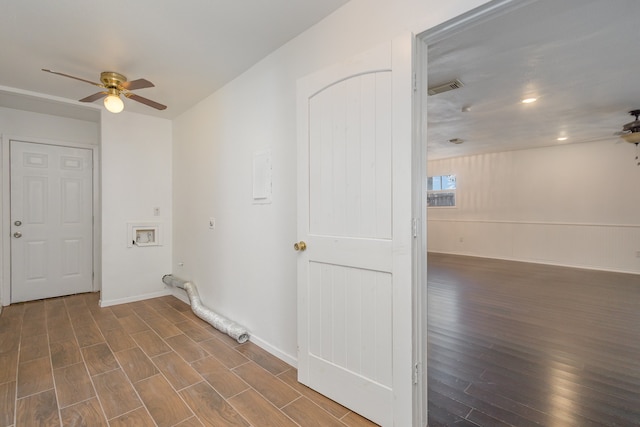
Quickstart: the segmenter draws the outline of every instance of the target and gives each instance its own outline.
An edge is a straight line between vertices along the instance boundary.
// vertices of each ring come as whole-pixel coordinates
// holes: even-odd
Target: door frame
[[[413,166],[414,170],[412,186],[414,217],[418,219],[417,230],[418,239],[414,243],[414,296],[413,300],[414,318],[414,352],[413,359],[416,364],[414,374],[418,379],[418,389],[415,394],[413,405],[414,425],[426,427],[428,420],[428,394],[427,339],[428,323],[427,258],[428,254],[427,239],[427,222],[428,216],[426,195],[428,170],[427,165],[427,129],[428,81],[427,77],[428,67],[428,46],[469,27],[534,2],[538,0],[492,0],[433,27],[416,32],[414,58],[414,95],[413,126]]]
[[[10,167],[10,141],[14,140],[24,142],[65,147],[78,148],[91,150],[92,154],[93,169],[92,184],[93,198],[92,202],[93,216],[92,236],[93,240],[92,261],[93,268],[92,289],[93,293],[100,290],[101,265],[100,260],[101,241],[100,198],[100,169],[99,146],[97,145],[49,139],[11,135],[0,135],[0,161],[2,173],[0,177],[0,187],[2,191],[0,231],[2,248],[2,258],[0,262],[0,268],[2,272],[0,279],[0,304],[6,306],[11,303],[11,242],[9,234],[11,227],[11,219],[10,202],[11,198],[10,181],[11,174]]]

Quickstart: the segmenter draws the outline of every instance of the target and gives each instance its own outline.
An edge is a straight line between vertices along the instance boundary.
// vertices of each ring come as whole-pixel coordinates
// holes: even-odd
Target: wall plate
[[[128,248],[136,246],[140,247],[153,246],[161,246],[161,240],[160,223],[155,223],[129,222],[128,224],[127,243]]]

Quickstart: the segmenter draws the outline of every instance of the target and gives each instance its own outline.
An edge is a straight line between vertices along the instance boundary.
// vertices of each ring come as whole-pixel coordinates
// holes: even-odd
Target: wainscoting
[[[440,218],[428,220],[428,247],[431,252],[486,257],[501,259],[621,272],[640,273],[640,225],[547,222],[484,220],[469,220]]]

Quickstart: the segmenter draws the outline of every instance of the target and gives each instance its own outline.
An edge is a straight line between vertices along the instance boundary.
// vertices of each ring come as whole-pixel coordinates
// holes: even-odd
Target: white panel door
[[[92,150],[10,140],[11,194],[11,302],[25,301],[92,291],[93,249],[92,237],[93,231]]]
[[[300,381],[366,417],[384,426],[411,426],[411,310],[411,71],[411,42],[408,37],[380,47],[350,61],[301,79],[298,86],[299,166],[298,238],[307,245],[298,255],[298,369]]]

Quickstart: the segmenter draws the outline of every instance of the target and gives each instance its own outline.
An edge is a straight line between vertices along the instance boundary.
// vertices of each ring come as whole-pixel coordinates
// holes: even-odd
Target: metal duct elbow
[[[243,327],[228,319],[216,313],[202,304],[196,286],[192,283],[169,274],[162,277],[162,281],[167,285],[185,290],[189,299],[192,311],[197,316],[211,325],[215,328],[233,338],[240,344],[246,343],[249,339],[248,331]]]

